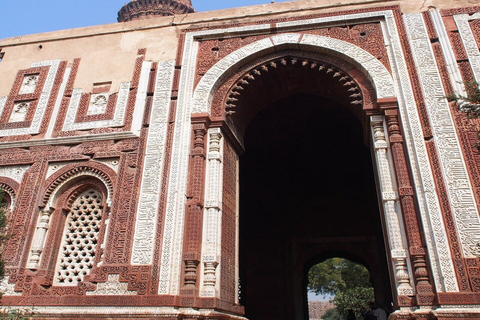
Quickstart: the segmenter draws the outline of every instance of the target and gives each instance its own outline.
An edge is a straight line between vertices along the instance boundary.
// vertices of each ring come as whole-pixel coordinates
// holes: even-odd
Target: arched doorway
[[[247,233],[256,237],[259,229],[264,233],[269,229],[254,228],[265,216],[258,214],[233,224],[238,215],[236,198],[245,188],[240,181],[240,193],[237,184],[238,159],[248,147],[248,132],[255,121],[264,111],[271,118],[267,110],[286,103],[289,99],[300,100],[307,110],[309,106],[330,105],[332,110],[341,110],[337,120],[335,115],[328,121],[328,114],[307,114],[304,119],[317,119],[320,127],[330,128],[319,135],[333,141],[343,135],[358,138],[364,151],[356,155],[344,155],[348,165],[364,161],[369,164],[360,168],[369,172],[369,181],[376,181],[371,189],[361,187],[356,190],[379,196],[378,202],[373,196],[368,203],[374,203],[375,213],[363,220],[376,222],[376,228],[368,227],[373,236],[353,237],[338,235],[323,238],[310,235],[289,240],[289,252],[267,242],[257,242],[255,249],[264,248],[270,255],[272,248],[290,255],[283,256],[289,278],[276,281],[285,287],[267,290],[267,286],[250,289],[252,283],[246,271],[241,269],[242,292],[241,303],[246,305],[247,317],[254,319],[305,319],[306,295],[301,287],[307,262],[325,251],[344,251],[361,257],[381,269],[377,282],[385,285],[378,290],[385,301],[393,290],[394,307],[409,305],[414,292],[413,275],[407,251],[406,234],[403,226],[402,207],[411,203],[412,196],[399,203],[395,169],[399,168],[402,180],[408,173],[404,171],[401,140],[393,81],[387,69],[368,53],[343,41],[313,35],[305,40],[308,45],[299,46],[294,43],[301,40],[295,35],[288,35],[287,39],[274,36],[271,43],[263,40],[234,52],[211,68],[199,82],[193,97],[192,134],[195,154],[201,155],[204,140],[208,147],[205,181],[206,216],[203,231],[204,248],[201,266],[204,277],[200,282],[200,296],[227,296],[222,289],[228,287],[231,296],[233,279],[239,279],[231,267],[238,265],[237,256],[252,258],[256,254],[245,249],[245,240],[240,229],[240,251],[232,250],[238,243],[238,231],[234,226],[248,224],[252,231]],[[340,197],[328,199],[342,208],[346,206],[346,200],[352,200],[347,191],[356,188],[340,183],[338,187]],[[298,201],[293,215],[310,214],[318,208],[329,209],[323,202],[315,208],[313,203]],[[283,129],[304,130],[296,113],[287,113],[285,117],[291,121],[279,125]],[[262,299],[249,297],[249,293],[262,291],[273,296],[280,294],[289,298],[275,299],[276,306],[260,302],[271,298],[267,295],[256,295]],[[296,144],[293,148],[294,155],[298,157],[294,168],[303,168],[308,157]],[[262,274],[268,274],[282,266],[269,258],[261,265],[270,267]],[[255,138],[274,137],[273,133],[260,130]],[[220,291],[212,287],[218,283],[210,281],[218,270]],[[362,202],[354,210],[373,212]],[[325,178],[333,172],[323,163]],[[276,307],[286,301],[291,305],[285,313],[285,306]],[[321,154],[309,151],[315,157],[332,158]],[[252,268],[260,280],[265,280],[261,273]],[[425,265],[420,263],[414,266],[423,272]],[[288,197],[277,197],[275,201],[286,202]],[[194,183],[197,177],[192,170],[190,181]],[[194,207],[190,206],[188,218],[193,217]],[[395,147],[395,155],[390,151],[389,142]],[[351,56],[344,53],[350,50],[358,53]],[[221,260],[207,252],[221,254]],[[279,140],[266,143],[272,148]],[[222,212],[222,221],[213,222]],[[240,208],[240,216],[246,216],[244,208]],[[258,303],[257,311],[249,302]],[[196,265],[193,261],[185,261],[186,265]],[[187,224],[193,230],[193,223],[187,220]],[[327,233],[339,228],[326,228]],[[351,170],[349,166],[335,170]],[[313,224],[306,222],[306,231]],[[308,145],[318,148],[315,141]],[[221,248],[218,235],[221,229]],[[288,153],[280,148],[280,155]],[[279,315],[268,314],[269,309]],[[306,175],[314,181],[315,175]],[[351,220],[359,219],[357,213]],[[389,141],[389,134],[396,140]],[[363,230],[362,224],[355,227]],[[278,40],[284,44],[275,45]],[[272,50],[264,48],[273,45]]]
[[[307,274],[308,310],[310,320],[328,318],[331,320],[342,316],[350,315],[349,309],[361,319],[361,314],[368,309],[368,304],[375,300],[371,274],[364,262],[357,258],[357,262],[341,257],[338,254],[334,256],[315,264],[309,269]],[[331,309],[327,315],[326,311]]]
[[[373,172],[370,148],[365,143],[363,126],[353,112],[335,96],[325,97],[324,92],[336,92],[335,83],[322,78],[323,85],[320,94],[303,93],[309,86],[306,81],[314,82],[312,75],[298,67],[292,67],[287,73],[299,87],[283,91],[283,98],[275,99],[252,119],[246,130],[244,142],[246,152],[240,159],[240,273],[242,284],[241,303],[246,307],[246,317],[253,320],[268,319],[308,319],[306,295],[302,284],[312,261],[333,251],[342,252],[360,257],[372,268],[378,298],[384,303],[391,301],[387,267],[382,234],[382,227]],[[279,76],[276,87],[291,88],[289,80]],[[269,76],[271,81],[275,76],[272,71]],[[242,95],[249,95],[247,88]]]

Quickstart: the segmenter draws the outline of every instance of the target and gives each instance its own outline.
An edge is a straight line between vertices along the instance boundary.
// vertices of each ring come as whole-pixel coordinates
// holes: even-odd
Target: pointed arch
[[[99,258],[94,255],[96,246],[104,237],[105,230],[104,221],[112,201],[113,188],[116,180],[116,174],[114,170],[104,164],[92,161],[68,165],[62,168],[47,180],[44,195],[41,203],[35,230],[33,237],[27,264],[27,268],[35,270],[41,268],[51,273],[54,268],[57,275],[55,283],[70,284],[81,281],[85,273],[75,279],[59,271],[62,267],[51,257],[58,257],[58,252],[60,235],[63,234],[64,242],[69,233],[75,234],[76,227],[85,224],[85,228],[90,229],[86,218],[81,219],[78,217],[93,214],[95,222],[98,222],[98,230],[92,233],[95,245],[90,244],[92,261],[88,261],[89,267],[84,269],[89,271],[94,264],[94,260]],[[91,209],[90,205],[82,204],[90,201],[96,202],[96,209]],[[73,219],[77,219],[71,227],[67,230],[65,226],[72,223]],[[63,262],[63,267],[69,263]],[[91,196],[92,191],[95,196]],[[57,243],[53,247],[52,243]],[[66,248],[65,243],[62,248]]]
[[[85,177],[94,177],[101,181],[105,186],[107,190],[107,204],[111,205],[113,197],[113,189],[117,175],[115,171],[106,165],[93,161],[86,162],[68,165],[64,167],[50,177],[45,183],[46,187],[42,201],[42,206],[51,206],[57,194],[71,181]]]
[[[3,191],[6,195],[8,197],[7,202],[7,207],[11,209],[12,209],[15,203],[16,196],[19,185],[16,181],[10,178],[4,177],[0,177],[0,191]]]
[[[377,99],[388,99],[395,98],[395,90],[393,78],[385,66],[376,58],[371,54],[355,45],[338,39],[315,35],[305,35],[293,33],[288,33],[274,36],[255,42],[233,52],[215,64],[202,78],[195,89],[193,97],[193,113],[210,113],[212,99],[215,92],[224,79],[236,68],[259,56],[283,49],[290,48],[301,49],[307,51],[314,51],[326,53],[340,58],[351,63],[367,76],[372,83],[377,94]]]

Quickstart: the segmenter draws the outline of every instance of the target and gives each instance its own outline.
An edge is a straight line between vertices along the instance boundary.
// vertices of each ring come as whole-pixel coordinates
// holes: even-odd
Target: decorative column
[[[407,254],[402,236],[404,233],[400,224],[401,219],[398,194],[394,188],[395,182],[394,176],[392,168],[388,145],[385,133],[384,120],[384,116],[371,116],[372,133],[374,144],[376,161],[378,169],[378,175],[380,183],[381,197],[384,211],[386,228],[387,231],[393,265],[395,272],[395,279],[398,296],[414,296],[414,290],[410,283],[410,275],[407,266]]]
[[[40,261],[41,255],[44,249],[46,236],[47,232],[49,228],[50,219],[51,215],[55,208],[49,207],[50,208],[45,208],[40,211],[40,214],[36,229],[32,243],[30,256],[28,260],[27,267],[29,269],[37,269]]]
[[[390,146],[392,152],[399,191],[400,202],[402,209],[403,217],[406,230],[406,235],[409,251],[413,266],[414,280],[416,285],[417,301],[417,305],[433,305],[434,294],[430,276],[426,262],[426,251],[422,239],[415,205],[414,194],[414,190],[412,186],[407,166],[404,145],[404,140],[400,130],[397,105],[395,100],[388,106],[384,105],[380,108],[391,107],[392,109],[384,110],[387,124]]]
[[[201,289],[200,296],[205,297],[218,297],[219,277],[219,270],[218,266],[220,262],[221,250],[222,193],[223,177],[223,136],[220,128],[211,128],[208,132],[208,152],[207,156],[205,202],[205,217],[203,227],[204,232],[203,236],[202,251],[202,256],[203,278]]]
[[[190,169],[187,197],[185,225],[183,262],[184,262],[183,282],[181,292],[184,295],[197,295],[198,271],[197,269],[200,262],[202,234],[204,183],[205,167],[205,161],[206,157],[205,150],[205,140],[207,131],[207,127],[210,123],[208,115],[201,115],[192,117],[192,136],[193,142],[189,165]]]

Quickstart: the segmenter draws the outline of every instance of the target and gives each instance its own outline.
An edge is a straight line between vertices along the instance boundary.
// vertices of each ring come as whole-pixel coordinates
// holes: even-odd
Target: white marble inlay
[[[168,118],[174,70],[174,61],[159,62],[154,94],[145,154],[141,187],[136,219],[131,261],[132,265],[148,265],[153,263],[153,256],[155,240],[157,231],[158,213],[158,209],[163,170],[165,159],[165,148],[168,124]]]
[[[12,112],[9,121],[10,123],[15,122],[21,122],[26,120],[26,116],[30,107],[31,102],[19,102],[14,104]]]
[[[127,295],[137,295],[137,292],[135,291],[128,290],[128,283],[124,282],[120,282],[120,274],[109,274],[108,277],[107,282],[103,283],[97,283],[97,288],[93,291],[87,291],[85,295],[102,295],[106,296]]]
[[[29,75],[25,75],[20,89],[18,94],[29,94],[34,93],[37,83],[39,79],[39,74],[31,74]]]
[[[458,28],[458,31],[462,39],[463,44],[476,81],[478,83],[480,83],[480,53],[476,39],[470,26],[470,21],[480,19],[480,12],[471,15],[467,14],[453,15],[454,19]]]
[[[97,115],[104,114],[106,113],[109,96],[109,95],[105,93],[100,93],[102,94],[92,94],[90,99],[89,106],[87,111],[87,115]]]
[[[22,292],[18,292],[14,290],[15,286],[15,283],[9,283],[9,276],[5,276],[4,278],[0,280],[0,293],[4,296],[21,296],[22,294]]]
[[[30,167],[30,165],[20,165],[16,166],[0,166],[0,176],[3,177],[7,177],[12,179],[19,183],[21,183],[22,180],[25,173]]]

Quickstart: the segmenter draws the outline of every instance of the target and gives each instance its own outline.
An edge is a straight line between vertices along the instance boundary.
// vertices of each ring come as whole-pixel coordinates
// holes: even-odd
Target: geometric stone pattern
[[[95,251],[97,246],[102,218],[102,199],[100,193],[93,189],[82,192],[74,202],[70,211],[67,216],[61,248],[59,254],[59,258],[54,283],[56,285],[67,285],[72,286],[82,282],[84,277],[89,274],[94,265],[96,255]]]
[[[38,98],[30,126],[21,128],[10,128],[0,129],[0,136],[7,136],[22,135],[35,134],[39,133],[43,118],[47,109],[54,84],[60,65],[60,60],[52,60],[50,61],[36,62],[31,65],[31,68],[36,68],[49,67],[46,76],[45,83]],[[25,120],[26,113],[29,109],[24,107],[24,103],[16,103],[19,115],[13,115],[17,112],[14,111],[10,120],[16,122]],[[24,78],[19,92],[31,92],[31,85],[27,83],[35,84],[34,90],[37,91],[35,81],[29,81],[29,78]],[[2,103],[3,99],[0,99],[0,115],[1,117],[3,107]],[[26,95],[31,95],[31,93],[26,93]],[[30,103],[24,102],[28,105]]]
[[[116,105],[113,119],[109,120],[105,120],[82,122],[77,122],[75,121],[82,96],[82,89],[75,89],[74,88],[62,131],[86,130],[90,129],[106,127],[115,127],[124,125],[124,120],[130,89],[130,82],[125,82],[120,84],[118,95],[118,100]],[[100,113],[99,107],[95,106],[96,98],[103,96],[106,104],[107,98],[103,95],[93,95],[91,103],[88,111],[93,115],[101,114]],[[102,100],[100,99],[98,103]]]
[[[464,257],[480,257],[480,222],[472,189],[459,141],[450,109],[442,83],[423,18],[422,14],[407,14],[405,19],[413,51],[414,60],[421,75],[420,79],[426,107],[432,124],[432,128],[449,197],[450,203],[462,245]]]

